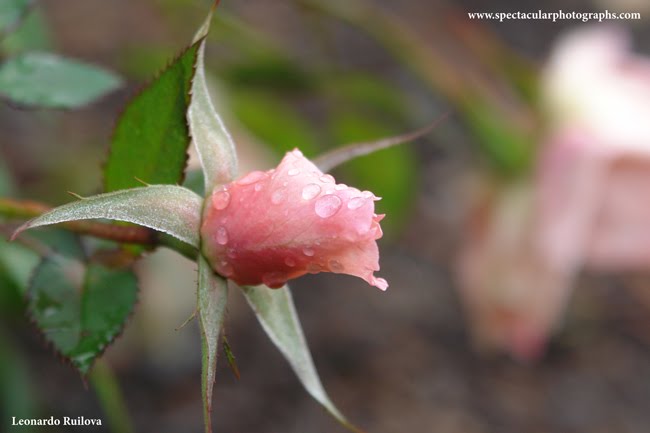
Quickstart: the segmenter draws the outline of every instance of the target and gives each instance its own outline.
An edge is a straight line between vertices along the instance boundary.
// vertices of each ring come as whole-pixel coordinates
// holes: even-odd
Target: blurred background
[[[380,276],[390,281],[389,291],[381,292],[352,277],[326,274],[306,276],[292,283],[295,300],[317,368],[330,395],[347,417],[368,432],[645,432],[650,422],[650,263],[644,240],[650,241],[650,174],[650,134],[644,124],[650,115],[649,8],[646,1],[464,1],[300,0],[224,2],[215,17],[205,57],[213,96],[237,142],[242,172],[273,167],[285,151],[298,147],[309,157],[343,144],[408,132],[450,113],[428,137],[345,164],[334,172],[337,180],[382,196],[377,212],[384,213]],[[71,200],[66,190],[87,196],[101,191],[101,170],[115,121],[125,103],[190,41],[210,2],[195,0],[42,0],[35,5],[17,31],[0,39],[2,60],[29,50],[51,51],[102,66],[124,77],[124,87],[79,110],[26,109],[7,103],[0,104],[0,195],[57,205]],[[137,264],[141,288],[137,307],[121,337],[105,353],[121,385],[137,432],[202,432],[199,335],[195,322],[178,329],[195,308],[195,264],[162,248]],[[103,416],[97,398],[72,368],[59,361],[26,318],[21,292],[37,259],[29,251],[0,239],[0,431],[11,431],[9,417]],[[345,432],[306,394],[283,358],[270,343],[241,297],[232,291],[225,329],[242,377],[237,381],[223,360],[219,366],[215,395],[215,426],[219,432]],[[579,20],[469,20],[467,12],[539,11],[639,12],[642,19],[584,23]]]

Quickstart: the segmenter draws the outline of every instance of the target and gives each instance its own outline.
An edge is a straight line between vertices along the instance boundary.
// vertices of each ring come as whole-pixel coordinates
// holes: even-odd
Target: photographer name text
[[[76,417],[68,417],[56,418],[52,416],[48,418],[30,418],[24,419],[12,417],[12,426],[101,426],[102,423],[101,419],[86,418],[82,416]]]

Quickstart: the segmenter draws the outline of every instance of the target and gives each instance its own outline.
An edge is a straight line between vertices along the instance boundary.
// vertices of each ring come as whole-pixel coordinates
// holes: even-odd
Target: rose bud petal
[[[286,154],[277,168],[266,172],[254,171],[231,183],[216,189],[206,202],[201,232],[203,252],[215,271],[241,285],[253,285],[264,284],[272,288],[282,287],[288,280],[310,273],[327,272],[342,273],[360,277],[372,285],[384,290],[389,286],[384,279],[374,277],[373,272],[379,270],[377,240],[383,235],[379,223],[383,216],[374,214],[374,201],[378,199],[371,193],[336,183],[331,175],[324,174],[299,151],[295,150]]]

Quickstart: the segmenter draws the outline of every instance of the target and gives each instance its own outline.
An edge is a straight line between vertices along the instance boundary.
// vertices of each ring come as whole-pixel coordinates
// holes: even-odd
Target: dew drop
[[[296,261],[292,258],[290,257],[286,257],[284,261],[286,265],[290,267],[294,267],[296,265]]]
[[[263,275],[262,278],[263,283],[269,287],[274,288],[278,288],[283,286],[287,279],[285,273],[281,272],[270,272]]]
[[[221,266],[221,275],[228,278],[228,277],[232,277],[235,273],[235,271],[230,263],[226,263],[226,264]]]
[[[214,194],[213,201],[213,205],[215,209],[220,210],[225,209],[229,205],[231,197],[230,193],[224,190],[220,190]]]
[[[314,256],[315,252],[313,249],[309,248],[304,248],[303,250],[303,254],[306,256],[310,257]]]
[[[280,204],[285,198],[286,193],[284,189],[278,189],[272,193],[271,200],[272,204]]]
[[[374,196],[375,195],[371,192],[366,190],[362,192],[362,196],[365,198],[373,198]]]
[[[367,199],[363,197],[354,197],[349,200],[347,206],[349,209],[353,210],[357,209],[361,207],[365,204]]]
[[[228,241],[228,236],[227,231],[225,227],[222,226],[217,229],[216,238],[216,242],[221,245],[226,245]]]
[[[337,272],[339,273],[343,271],[344,270],[344,266],[338,261],[333,259],[328,262],[330,270],[333,272]]]
[[[225,261],[221,261],[219,268],[219,272],[222,276],[226,277],[230,277],[234,274],[234,270],[232,266],[229,262]]]
[[[263,187],[261,183],[256,183],[254,187],[254,190],[258,192],[263,188],[261,187]]]
[[[296,168],[289,170],[287,174],[290,176],[295,176],[299,174],[300,174],[300,170]]]
[[[349,187],[345,184],[337,184],[334,189],[339,191],[347,189]]]
[[[342,202],[340,198],[335,195],[324,195],[317,200],[314,206],[315,213],[322,218],[327,218],[332,216],[337,213],[341,206]]]
[[[240,185],[249,185],[258,182],[263,179],[266,175],[264,172],[260,171],[253,171],[237,181],[236,183]]]
[[[326,174],[320,177],[320,181],[326,183],[334,183],[335,181],[335,180],[332,175]]]
[[[307,267],[307,271],[311,273],[317,273],[322,271],[322,266],[316,263],[310,263]]]
[[[318,185],[313,183],[305,186],[302,191],[302,198],[305,200],[310,200],[316,197],[321,191],[321,187]]]

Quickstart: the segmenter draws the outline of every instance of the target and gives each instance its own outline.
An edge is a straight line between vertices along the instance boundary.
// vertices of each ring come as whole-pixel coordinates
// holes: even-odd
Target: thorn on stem
[[[71,191],[67,191],[68,194],[80,200],[85,200],[86,198],[78,194]]]

